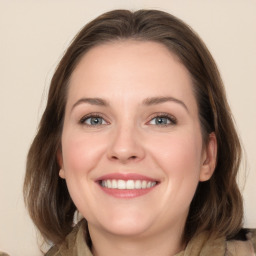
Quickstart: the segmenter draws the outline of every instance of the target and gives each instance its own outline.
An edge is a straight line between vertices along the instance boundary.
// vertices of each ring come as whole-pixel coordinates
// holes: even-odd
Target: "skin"
[[[216,157],[216,139],[214,134],[209,135],[209,143],[204,146],[200,127],[197,104],[192,88],[193,87],[189,73],[176,56],[162,45],[154,42],[140,42],[129,40],[124,40],[95,47],[85,54],[71,76],[68,94],[62,138],[62,149],[58,155],[59,163],[61,167],[60,176],[66,180],[70,194],[79,211],[87,220],[91,238],[93,243],[93,253],[100,256],[111,255],[174,255],[183,249],[182,239],[183,231],[190,204],[199,181],[209,180],[214,170]],[[96,181],[99,177],[112,173],[132,173],[144,175],[158,181],[158,185],[145,195],[132,198],[116,198],[104,192]],[[105,105],[100,102],[80,100],[85,98],[99,98],[104,100]],[[100,123],[92,126],[90,115],[100,116],[95,119]],[[161,116],[166,125],[156,122],[156,116]],[[161,98],[169,96],[168,100],[151,100],[156,97]]]

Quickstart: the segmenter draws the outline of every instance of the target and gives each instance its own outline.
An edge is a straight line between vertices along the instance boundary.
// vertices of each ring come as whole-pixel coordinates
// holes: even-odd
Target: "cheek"
[[[193,183],[197,183],[199,178],[201,166],[201,156],[202,144],[201,135],[191,131],[192,132],[188,132],[171,134],[167,137],[163,138],[159,137],[151,144],[155,147],[151,147],[150,151],[152,155],[155,159],[160,167],[170,179],[172,181],[176,184],[180,184],[182,182]]]
[[[186,215],[196,190],[199,181],[201,166],[201,155],[202,145],[201,134],[190,130],[191,131],[173,133],[163,137],[159,136],[148,144],[148,150],[157,165],[157,168],[162,171],[164,177],[162,199],[160,202],[162,207],[168,216],[172,216],[174,214],[177,216],[181,216]]]
[[[86,137],[83,133],[65,132],[64,131],[62,139],[62,146],[63,162],[64,168],[66,172],[75,172],[88,173],[96,165],[100,158],[100,157],[104,151],[104,143],[100,143],[98,137],[93,135],[87,136]]]
[[[93,218],[91,214],[92,210],[94,206],[94,200],[95,196],[93,193],[92,170],[94,170],[101,157],[103,152],[105,151],[104,147],[104,143],[99,143],[99,140],[103,140],[99,136],[87,135],[80,131],[74,130],[63,130],[62,139],[63,168],[65,173],[65,177],[70,195],[72,199],[76,206],[83,215],[86,216],[87,220]]]

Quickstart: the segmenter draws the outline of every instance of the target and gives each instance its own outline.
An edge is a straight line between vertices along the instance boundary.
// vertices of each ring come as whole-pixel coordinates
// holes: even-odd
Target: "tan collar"
[[[211,255],[218,256],[239,256],[237,255],[255,256],[255,243],[256,231],[252,231],[248,236],[248,241],[226,241],[225,236],[218,239],[210,239],[210,238],[207,232],[202,233],[192,239],[188,244],[185,250],[175,255],[176,256],[207,256]],[[45,256],[93,256],[90,250],[85,241],[85,221],[81,221],[73,230],[67,237],[65,241],[62,245],[56,246],[49,251]]]
[[[218,256],[224,256],[225,254],[226,246],[226,242],[224,237],[217,239],[210,239],[208,233],[204,232],[206,233],[202,233],[195,237],[191,239],[184,251],[174,256],[207,256],[211,255]]]

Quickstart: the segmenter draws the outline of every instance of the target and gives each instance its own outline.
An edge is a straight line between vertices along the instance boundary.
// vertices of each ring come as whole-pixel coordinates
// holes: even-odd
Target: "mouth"
[[[151,178],[144,176],[136,174],[130,174],[132,173],[127,174],[113,173],[115,174],[110,174],[103,176],[96,180],[96,181],[101,189],[103,191],[107,194],[117,198],[121,198],[126,199],[133,198],[144,195],[148,193],[154,189],[160,182]]]
[[[148,189],[153,187],[157,185],[157,181],[138,180],[124,180],[120,179],[118,180],[112,179],[114,180],[108,179],[107,180],[103,180],[99,181],[100,186],[106,188],[110,189],[129,190],[144,189]]]

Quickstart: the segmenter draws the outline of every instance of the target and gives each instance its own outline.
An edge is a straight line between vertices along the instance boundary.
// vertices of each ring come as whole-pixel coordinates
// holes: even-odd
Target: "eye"
[[[84,124],[88,126],[95,126],[106,125],[107,123],[104,119],[104,118],[98,115],[86,115],[88,116],[84,116],[80,121],[81,124]]]
[[[177,122],[176,118],[170,115],[169,115],[163,114],[165,115],[158,115],[151,119],[148,123],[148,124],[153,125],[162,126],[175,125]]]

